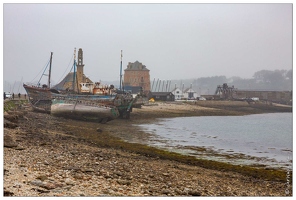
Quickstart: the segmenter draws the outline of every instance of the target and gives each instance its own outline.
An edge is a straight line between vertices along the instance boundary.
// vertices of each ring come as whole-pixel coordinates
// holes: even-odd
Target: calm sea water
[[[208,159],[217,160],[228,162],[235,164],[259,164],[274,167],[286,168],[291,165],[293,140],[292,123],[292,113],[270,113],[266,114],[258,114],[242,116],[215,116],[187,117],[160,119],[162,120],[155,124],[146,124],[138,125],[145,131],[151,133],[148,143],[150,145],[200,157]]]

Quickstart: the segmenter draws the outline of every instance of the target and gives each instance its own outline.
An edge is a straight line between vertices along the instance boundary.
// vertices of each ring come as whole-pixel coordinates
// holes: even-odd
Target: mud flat
[[[128,143],[119,138],[130,138],[142,140],[148,135],[132,125],[134,124],[153,122],[158,118],[169,117],[216,115],[239,115],[266,112],[254,107],[248,111],[234,109],[216,108],[194,104],[159,104],[146,106],[141,109],[134,109],[129,120],[115,120],[106,124],[57,118],[47,114],[32,112],[28,106],[15,112],[4,112],[4,181],[3,186],[4,196],[151,196],[284,196],[292,194],[291,172],[247,167],[243,166],[233,166],[228,164],[197,159],[189,156],[183,156],[179,154],[165,151],[136,143]]]

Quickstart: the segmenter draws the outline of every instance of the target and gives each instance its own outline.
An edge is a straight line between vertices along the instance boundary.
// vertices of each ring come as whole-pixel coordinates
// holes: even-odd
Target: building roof
[[[182,92],[182,90],[177,87],[175,88],[170,92],[173,92],[178,90]]]
[[[129,62],[127,68],[126,67],[125,71],[128,70],[146,70],[150,71],[146,68],[147,67],[138,61],[136,61],[133,63]]]
[[[75,72],[71,72],[69,73],[65,76],[63,80],[51,88],[54,88],[52,89],[63,90],[67,88],[64,88],[64,85],[69,82],[71,82],[72,84],[73,80],[73,73]],[[87,78],[86,77],[83,73],[83,78]],[[93,83],[91,82],[93,81],[89,80],[90,83]]]
[[[192,88],[186,88],[188,89],[184,90],[184,93],[189,92],[187,91],[191,90],[191,92],[196,93]]]
[[[164,96],[172,94],[171,92],[151,92],[152,95]]]

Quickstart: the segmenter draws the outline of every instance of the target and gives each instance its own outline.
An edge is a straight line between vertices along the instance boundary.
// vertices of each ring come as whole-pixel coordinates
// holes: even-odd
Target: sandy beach
[[[148,135],[132,124],[156,122],[157,118],[186,116],[237,115],[252,114],[256,113],[290,111],[285,107],[278,107],[251,105],[245,102],[217,102],[213,103],[199,102],[189,103],[157,103],[144,106],[140,109],[134,109],[129,120],[117,119],[104,124],[54,117],[48,114],[33,112],[28,104],[24,104],[20,110],[4,112],[4,182],[3,186],[4,196],[87,196],[91,197],[98,196],[292,196],[292,183],[285,180],[281,174],[287,172],[257,171],[267,175],[247,175],[238,169],[227,170],[219,165],[210,168],[198,162],[183,161],[185,158],[139,145],[127,143],[118,138],[133,139],[134,143]]]

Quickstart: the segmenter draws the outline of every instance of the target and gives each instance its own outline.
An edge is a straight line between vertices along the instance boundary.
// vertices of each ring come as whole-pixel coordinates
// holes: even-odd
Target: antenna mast
[[[51,73],[52,59],[53,52],[51,52],[50,63],[49,71],[48,84],[48,88],[50,88],[50,85]]]
[[[74,48],[74,67],[73,80],[73,84],[72,82],[73,87],[73,91],[75,91],[75,85],[76,71],[76,48]]]
[[[123,58],[122,53],[122,49],[121,51],[121,57],[120,70],[120,90],[121,92],[122,84],[122,56]]]

